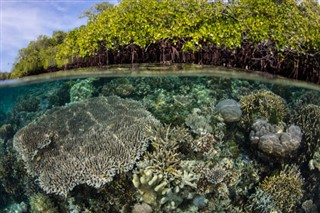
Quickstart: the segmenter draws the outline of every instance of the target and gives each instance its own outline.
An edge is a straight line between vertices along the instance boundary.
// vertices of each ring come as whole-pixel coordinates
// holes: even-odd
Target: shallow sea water
[[[85,69],[0,82],[0,212],[186,212],[320,212],[320,86],[275,77],[207,66],[185,65],[162,66],[158,65],[137,65],[133,66],[113,66],[101,69]]]

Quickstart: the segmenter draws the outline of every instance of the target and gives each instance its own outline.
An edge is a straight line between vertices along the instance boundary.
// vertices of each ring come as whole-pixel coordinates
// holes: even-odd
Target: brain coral
[[[284,132],[283,132],[281,127],[273,125],[263,120],[259,119],[253,124],[250,134],[250,141],[252,145],[256,147],[261,151],[266,154],[273,157],[286,157],[288,156],[299,147],[302,139],[302,134],[300,129],[298,126],[292,125]]]
[[[160,123],[137,101],[112,96],[107,98],[103,97],[93,98],[83,102],[51,110],[35,121],[17,132],[14,138],[14,146],[21,156],[25,163],[28,173],[37,178],[40,186],[48,193],[53,193],[66,196],[76,185],[85,184],[98,188],[105,183],[110,182],[115,174],[132,169],[133,165],[145,150],[148,144],[149,138],[146,133],[148,128],[153,128]]]

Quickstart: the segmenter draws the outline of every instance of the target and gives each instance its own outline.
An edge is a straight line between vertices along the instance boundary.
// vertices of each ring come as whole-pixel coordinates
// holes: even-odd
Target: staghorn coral
[[[220,101],[219,101],[217,105],[216,104],[216,109],[222,116],[225,122],[232,122],[239,121],[241,117],[242,113],[241,109],[241,105],[236,101],[232,99],[225,99]]]
[[[262,190],[266,193],[271,196],[272,200],[276,203],[276,207],[285,212],[290,212],[294,211],[295,207],[301,200],[303,196],[303,191],[302,187],[304,183],[304,180],[301,176],[300,171],[296,165],[290,166],[286,165],[280,172],[278,175],[270,176],[264,179],[260,186]]]
[[[302,134],[300,129],[298,126],[292,125],[288,128],[286,132],[283,132],[283,128],[279,126],[273,125],[263,120],[259,119],[252,124],[252,130],[250,133],[250,139],[251,145],[255,148],[257,148],[265,154],[269,156],[278,158],[279,157],[287,157],[291,154],[296,150],[297,150],[300,145],[302,138]]]
[[[320,146],[320,106],[310,104],[302,106],[299,110],[297,110],[293,119],[293,123],[294,122],[301,127],[302,132],[304,136],[304,144],[303,144],[306,153],[303,153],[308,157],[312,157],[316,148]]]
[[[276,203],[273,199],[272,196],[264,191],[259,187],[257,187],[256,190],[256,192],[250,195],[249,200],[249,205],[247,206],[250,211],[254,211],[262,213],[279,212],[281,211],[277,208]]]
[[[286,103],[284,99],[270,91],[264,90],[260,90],[252,94],[242,97],[240,101],[242,108],[242,112],[241,123],[244,128],[249,128],[256,119],[263,118],[272,124],[278,124],[283,121],[287,114],[287,108]]]
[[[28,173],[33,176],[37,177],[40,186],[48,193],[53,193],[66,196],[76,185],[85,184],[98,188],[104,184],[110,182],[115,174],[130,170],[145,150],[148,144],[149,138],[146,134],[149,128],[153,128],[159,125],[159,122],[147,111],[143,107],[139,102],[128,99],[122,99],[115,96],[106,98],[101,97],[59,108],[49,111],[40,118],[19,131],[14,138],[14,147],[20,154],[25,163]]]

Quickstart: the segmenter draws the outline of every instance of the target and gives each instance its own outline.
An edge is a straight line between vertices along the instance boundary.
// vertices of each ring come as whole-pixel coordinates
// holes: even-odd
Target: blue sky
[[[27,46],[30,41],[35,39],[40,35],[52,35],[52,31],[59,30],[67,31],[87,23],[85,18],[80,19],[79,16],[86,10],[98,2],[102,2],[105,0],[0,0],[0,67],[0,71],[11,71],[12,66],[18,54],[18,50]],[[109,3],[117,4],[117,0],[112,0]]]

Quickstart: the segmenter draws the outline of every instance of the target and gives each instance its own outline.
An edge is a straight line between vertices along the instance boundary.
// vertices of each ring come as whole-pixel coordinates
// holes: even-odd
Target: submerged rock
[[[40,186],[48,193],[53,193],[66,196],[76,185],[85,184],[98,188],[104,184],[111,181],[114,175],[121,172],[125,172],[130,170],[146,149],[150,135],[146,137],[147,129],[159,125],[159,122],[137,101],[112,96],[107,98],[103,97],[95,98],[79,103],[75,103],[68,106],[51,110],[38,119],[17,132],[14,138],[14,146],[21,156],[25,163],[28,173],[33,176],[37,177]]]
[[[297,150],[300,145],[302,138],[302,134],[300,129],[298,126],[292,125],[288,128],[286,132],[283,132],[282,127],[273,125],[263,120],[259,119],[255,121],[252,127],[252,131],[250,133],[250,141],[252,145],[256,147],[265,154],[275,157],[287,157],[291,154],[296,150]]]
[[[216,106],[217,111],[221,114],[225,122],[232,122],[239,121],[241,117],[242,113],[241,108],[241,104],[236,101],[232,99],[227,99],[220,101]]]

